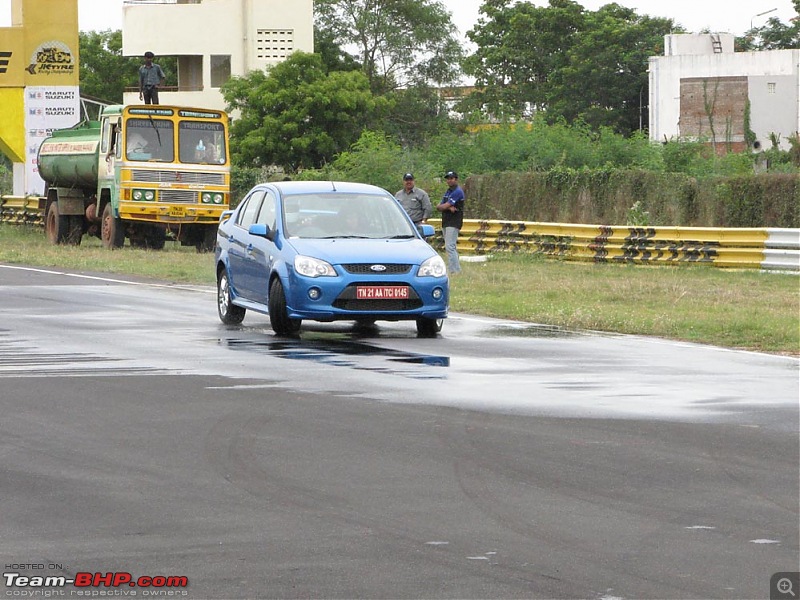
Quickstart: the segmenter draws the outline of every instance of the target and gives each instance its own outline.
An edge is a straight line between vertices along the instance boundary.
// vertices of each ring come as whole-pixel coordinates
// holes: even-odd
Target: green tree
[[[776,18],[771,18],[762,27],[755,27],[747,31],[744,37],[736,39],[737,51],[754,51],[788,49],[795,49],[800,48],[800,19],[795,19],[786,24]]]
[[[319,54],[321,57],[325,68],[328,72],[337,71],[343,71],[360,70],[361,66],[352,56],[343,51],[340,45],[333,34],[330,31],[314,26],[314,53]]]
[[[481,7],[482,16],[467,36],[477,47],[476,51],[464,60],[464,72],[475,79],[477,91],[460,105],[462,111],[481,109],[496,117],[513,119],[528,115],[531,110],[540,110],[546,106],[548,81],[551,74],[564,66],[567,50],[573,46],[576,37],[584,28],[584,12],[582,7],[572,0],[550,0],[550,7],[537,7],[529,2],[514,3],[510,0],[486,0]]]
[[[79,32],[80,64],[79,74],[81,94],[101,100],[108,103],[122,103],[124,88],[131,86],[138,86],[138,69],[141,63],[139,58],[122,56],[122,34],[120,30]]]
[[[607,4],[595,12],[587,12],[584,29],[567,52],[566,64],[557,70],[549,80],[548,93],[548,116],[566,118],[569,122],[580,118],[594,128],[607,126],[624,135],[647,127],[648,69],[649,57],[663,54],[663,36],[677,29],[671,19],[638,15],[635,10],[615,4]]]
[[[458,76],[462,51],[449,13],[439,0],[316,0],[315,5],[315,19],[319,30],[329,32],[340,46],[357,50],[357,60],[368,79],[372,90],[379,93],[421,82],[430,82],[438,85],[455,81]]]
[[[377,121],[388,108],[389,100],[372,95],[367,78],[359,71],[327,73],[320,55],[294,51],[289,58],[273,67],[267,72],[255,71],[244,77],[234,77],[222,87],[222,94],[228,104],[228,111],[240,111],[240,116],[231,125],[231,144],[233,158],[242,166],[279,165],[289,171],[320,166],[332,160],[336,154],[348,148],[359,136],[361,131]]]
[[[493,116],[514,119],[530,116],[533,111],[544,112],[551,123],[565,117],[570,122],[579,119],[595,127],[610,126],[620,132],[627,133],[639,129],[640,114],[644,128],[646,115],[648,57],[663,53],[663,35],[678,30],[672,20],[637,15],[635,11],[616,4],[607,4],[595,12],[586,10],[574,0],[549,0],[548,7],[534,7],[531,2],[513,2],[509,0],[486,0],[480,8],[484,16],[468,34],[478,49],[465,60],[465,72],[474,77],[481,91],[471,99],[472,107],[481,106]]]

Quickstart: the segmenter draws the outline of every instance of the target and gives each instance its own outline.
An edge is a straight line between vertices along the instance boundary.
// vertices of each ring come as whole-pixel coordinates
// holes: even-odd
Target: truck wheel
[[[280,279],[276,277],[270,286],[268,302],[269,316],[271,325],[276,334],[280,336],[288,336],[298,334],[301,324],[301,319],[293,319],[288,316],[287,308],[284,290]]]
[[[196,244],[196,248],[198,252],[202,253],[214,251],[216,243],[217,226],[207,226],[202,228],[202,232],[200,236],[200,240]]]
[[[240,324],[243,320],[246,313],[246,309],[233,304],[231,300],[230,283],[227,272],[223,267],[218,271],[217,282],[217,300],[218,314],[221,321],[227,325],[233,325]]]
[[[51,202],[48,207],[46,216],[45,227],[47,237],[51,244],[63,244],[67,239],[69,228],[69,217],[60,215],[57,202]]]
[[[102,221],[101,238],[104,247],[108,249],[120,248],[124,245],[125,235],[125,228],[120,218],[114,217],[111,204],[107,203],[103,211]]]

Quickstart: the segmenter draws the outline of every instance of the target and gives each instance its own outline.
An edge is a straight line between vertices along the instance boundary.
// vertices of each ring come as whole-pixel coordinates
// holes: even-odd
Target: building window
[[[258,29],[256,38],[257,58],[261,60],[273,61],[286,59],[294,48],[293,43],[293,30],[289,29],[272,30],[262,29]]]
[[[776,92],[776,83],[772,82],[768,83],[768,93],[771,94],[775,94]]]
[[[231,74],[231,55],[210,55],[211,82],[210,83],[212,88],[219,88],[225,83],[230,80]]]

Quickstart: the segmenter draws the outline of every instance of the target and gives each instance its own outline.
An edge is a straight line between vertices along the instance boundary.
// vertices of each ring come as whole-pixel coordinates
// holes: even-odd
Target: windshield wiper
[[[410,239],[418,237],[412,234],[397,234],[399,235],[390,236],[384,239]]]

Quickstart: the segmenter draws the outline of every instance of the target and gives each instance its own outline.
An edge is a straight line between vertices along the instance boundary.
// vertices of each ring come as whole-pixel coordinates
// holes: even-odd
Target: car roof
[[[351,182],[331,181],[281,181],[270,184],[278,189],[281,195],[285,196],[301,194],[334,192],[385,195],[389,193],[382,188],[368,184]]]

